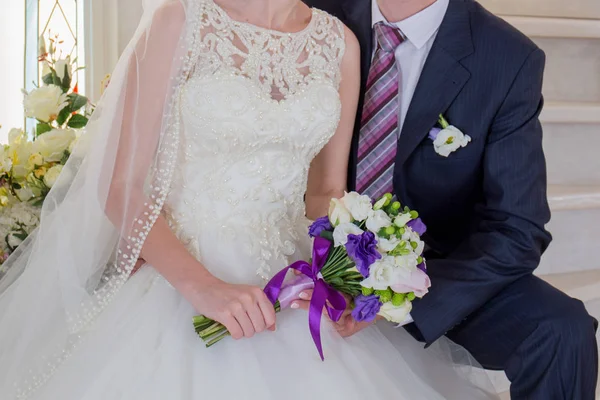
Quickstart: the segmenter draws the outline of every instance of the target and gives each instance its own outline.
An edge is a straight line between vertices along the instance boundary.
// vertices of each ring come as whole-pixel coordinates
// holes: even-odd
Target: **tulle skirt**
[[[37,400],[165,400],[232,399],[326,399],[330,400],[373,399],[416,400],[454,399],[458,400],[496,398],[485,372],[471,365],[471,360],[465,352],[447,342],[438,343],[427,350],[402,329],[383,322],[346,339],[341,338],[326,319],[321,324],[325,362],[321,360],[310,336],[307,312],[300,310],[284,310],[278,314],[277,330],[237,341],[228,338],[207,349],[193,330],[192,318],[196,313],[190,304],[150,266],[146,265],[130,279],[90,329],[72,353],[32,397]],[[214,274],[230,282],[252,282],[254,271],[243,263],[246,259],[221,242],[208,237],[202,247],[208,257],[202,260]]]

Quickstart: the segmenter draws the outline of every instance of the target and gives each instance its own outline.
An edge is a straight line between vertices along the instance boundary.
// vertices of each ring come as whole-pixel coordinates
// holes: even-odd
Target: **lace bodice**
[[[178,167],[166,208],[170,223],[178,236],[198,258],[202,259],[197,242],[202,235],[211,235],[242,249],[256,264],[256,272],[266,279],[274,265],[284,266],[295,251],[297,240],[304,240],[306,223],[303,198],[306,190],[309,164],[334,134],[339,122],[341,107],[338,91],[340,79],[340,65],[344,50],[343,26],[338,20],[319,10],[313,10],[312,19],[306,28],[296,33],[284,33],[265,29],[233,20],[211,0],[201,1],[198,47],[192,50],[195,66],[182,90],[180,111],[183,127]]]

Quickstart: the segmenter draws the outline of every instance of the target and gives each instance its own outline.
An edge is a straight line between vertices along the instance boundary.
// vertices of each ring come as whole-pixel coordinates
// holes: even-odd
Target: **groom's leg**
[[[595,335],[597,323],[587,312],[581,302],[571,298],[535,276],[526,276],[506,288],[474,314],[447,334],[450,339],[463,346],[487,369],[504,369],[511,382],[511,400],[594,400],[598,374],[598,351]]]

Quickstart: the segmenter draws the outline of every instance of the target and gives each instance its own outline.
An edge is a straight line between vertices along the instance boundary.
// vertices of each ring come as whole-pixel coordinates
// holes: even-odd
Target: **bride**
[[[487,391],[463,378],[462,370],[474,375],[466,357],[455,367],[456,354],[425,351],[401,330],[388,326],[372,327],[345,341],[332,329],[323,329],[326,362],[321,362],[309,336],[306,314],[300,310],[285,310],[276,316],[261,288],[269,277],[292,262],[309,257],[308,220],[326,214],[330,198],[343,194],[359,85],[359,47],[353,34],[332,16],[293,0],[155,0],[147,2],[143,21],[117,67],[109,87],[83,137],[45,203],[40,227],[8,261],[8,271],[0,283],[0,391],[3,399],[128,400],[221,398],[226,399],[473,399],[493,397]],[[200,313],[224,323],[236,340],[225,340],[208,350],[194,333],[191,317]],[[132,274],[138,258],[148,262]]]

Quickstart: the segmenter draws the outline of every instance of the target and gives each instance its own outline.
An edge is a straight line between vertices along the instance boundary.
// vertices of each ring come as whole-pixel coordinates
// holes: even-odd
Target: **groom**
[[[374,196],[392,190],[401,202],[418,211],[429,229],[423,239],[431,246],[426,255],[432,286],[430,293],[415,303],[406,329],[416,338],[429,344],[444,335],[469,350],[485,368],[504,370],[510,379],[512,399],[567,400],[594,400],[598,366],[595,332],[597,323],[580,303],[532,275],[552,237],[543,227],[551,219],[546,196],[546,170],[542,144],[542,129],[538,118],[543,102],[541,92],[545,54],[530,40],[472,0],[311,0],[306,3],[338,16],[357,36],[362,48],[362,92],[349,169],[349,188]],[[459,130],[434,142],[429,134],[441,115]],[[364,327],[349,321],[342,331],[347,336]]]

